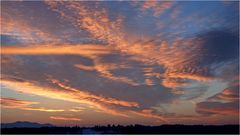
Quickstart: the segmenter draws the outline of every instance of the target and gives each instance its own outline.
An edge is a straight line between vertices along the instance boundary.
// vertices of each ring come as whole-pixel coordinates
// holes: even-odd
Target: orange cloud
[[[138,82],[126,76],[116,76],[111,72],[112,66],[96,61],[94,62],[95,66],[74,65],[78,68],[83,70],[96,71],[103,77],[113,80],[119,81],[136,86],[143,84],[151,86],[157,84],[155,79],[158,79],[165,87],[171,88],[182,87],[188,85],[184,80],[209,81],[217,79],[208,75],[209,71],[208,67],[199,67],[198,61],[205,55],[204,50],[201,46],[202,40],[192,38],[181,40],[183,39],[176,39],[171,45],[164,41],[163,40],[160,44],[154,43],[154,39],[148,42],[140,42],[133,43],[123,38],[128,34],[123,29],[123,18],[118,17],[114,20],[109,18],[109,14],[105,8],[99,8],[98,3],[99,2],[93,3],[94,7],[90,9],[87,4],[79,2],[48,2],[47,3],[53,11],[57,12],[64,18],[75,25],[77,28],[87,30],[94,38],[106,41],[109,45],[122,54],[127,54],[131,56],[128,60],[138,61],[146,65],[152,65],[157,64],[165,69],[165,73],[161,74],[153,71],[147,73],[143,73],[145,77],[145,82]],[[159,16],[166,11],[173,7],[174,2],[168,1],[146,1],[142,2],[133,2],[136,6],[140,6],[141,11],[152,10],[155,16]],[[173,16],[176,16],[178,8],[174,8]],[[99,12],[95,14],[94,9],[97,8]],[[159,79],[165,79],[162,81]],[[172,81],[174,80],[180,80],[178,81]]]
[[[65,110],[59,109],[48,109],[43,107],[37,108],[39,107],[29,107],[29,105],[36,104],[40,104],[37,102],[27,101],[25,100],[21,100],[13,98],[2,98],[0,99],[1,101],[1,106],[5,108],[15,108],[23,110],[39,111],[48,112],[62,112]]]
[[[3,13],[1,17],[1,33],[2,35],[6,35],[13,36],[19,40],[27,41],[28,42],[35,43],[39,41],[50,42],[60,42],[60,39],[55,36],[51,34],[47,31],[42,30],[44,29],[39,29],[31,25],[26,21],[28,20],[23,20],[23,19],[18,17],[18,14],[16,17],[16,13],[12,13],[8,8],[7,13],[6,11],[4,12]],[[14,18],[11,18],[12,14],[14,14]]]
[[[194,64],[194,61],[197,61],[197,57],[191,54],[194,52],[198,54],[199,47],[191,47],[194,42],[190,40],[185,43],[190,49],[187,50],[183,48],[177,47],[183,42],[176,42],[171,46],[164,43],[160,44],[160,46],[150,43],[144,45],[139,43],[130,46],[124,49],[120,49],[123,47],[122,44],[118,44],[120,48],[116,48],[114,49],[108,46],[92,45],[88,44],[78,45],[72,45],[52,46],[40,45],[32,47],[33,46],[15,47],[1,47],[1,54],[10,55],[78,55],[90,58],[92,58],[94,62],[94,66],[87,66],[79,64],[73,65],[78,68],[83,70],[96,71],[103,77],[113,80],[119,81],[130,84],[135,86],[138,85],[143,84],[143,82],[137,82],[132,79],[125,76],[116,76],[110,72],[113,70],[123,68],[131,68],[127,65],[118,65],[114,63],[105,63],[100,61],[96,56],[111,54],[119,52],[118,49],[124,53],[131,54],[132,58],[134,58],[129,60],[136,60],[142,62],[147,65],[158,64],[165,67],[166,69],[165,73],[161,75],[156,72],[144,69],[143,68],[143,73],[145,76],[145,85],[154,85],[155,83],[151,77],[154,77],[160,79],[160,77],[164,77],[163,85],[170,87],[177,84],[172,82],[168,82],[169,80],[178,79],[187,79],[201,81],[207,81],[217,79],[210,76],[204,74],[208,72],[208,69],[198,67],[198,65]]]
[[[2,80],[1,83],[2,85],[10,88],[17,91],[26,93],[50,98],[63,100],[67,101],[80,103],[87,104],[91,106],[93,106],[97,109],[101,110],[106,113],[108,113],[114,115],[124,116],[127,117],[127,115],[120,111],[108,108],[107,105],[116,105],[126,107],[138,107],[138,104],[135,102],[130,102],[119,100],[112,98],[107,98],[100,96],[94,95],[84,91],[82,91],[78,89],[72,88],[61,83],[56,80],[52,80],[52,82],[58,85],[62,90],[57,89],[55,88],[45,87],[41,87],[30,82],[20,82],[8,80]]]
[[[84,99],[87,99],[91,101],[91,100],[96,101],[98,101],[109,104],[113,104],[127,107],[137,107],[139,106],[138,103],[134,102],[130,102],[119,100],[112,98],[107,98],[100,96],[94,95],[88,92],[81,90],[73,88],[62,83],[57,80],[53,79],[50,80],[50,81],[55,84],[56,84],[60,87],[64,89],[69,91],[73,91],[82,96],[79,96]]]
[[[92,8],[88,8],[83,2],[72,1],[70,2],[64,1],[66,2],[54,1],[46,1],[46,4],[54,11],[60,14],[61,16],[62,17],[70,22],[78,28],[87,30],[93,37],[99,39],[107,41],[109,44],[124,43],[123,37],[122,26],[123,18],[119,16],[116,20],[112,21],[109,17],[107,11],[103,8],[98,7],[98,3],[97,2],[93,3]],[[71,15],[76,13],[76,16]],[[94,11],[98,10],[98,12]]]
[[[30,105],[34,104],[38,104],[39,103],[30,101],[22,100],[21,100],[13,98],[6,98],[2,97],[1,99],[0,97],[1,105],[2,107],[11,108],[20,108]]]
[[[145,80],[145,84],[149,86],[151,86],[155,85],[154,81],[148,78],[146,79]]]
[[[159,45],[150,42],[138,43],[133,44],[124,39],[125,34],[123,30],[123,17],[118,17],[114,20],[109,17],[107,10],[98,6],[98,2],[95,2],[92,9],[88,8],[87,4],[82,2],[66,2],[46,1],[46,4],[54,11],[60,14],[60,15],[71,23],[75,25],[76,28],[87,30],[94,38],[106,41],[109,45],[101,46],[89,45],[87,49],[83,49],[83,45],[69,46],[52,47],[26,48],[3,48],[2,54],[15,54],[22,55],[26,54],[31,55],[43,55],[47,54],[56,55],[64,54],[73,55],[80,55],[90,57],[114,53],[114,50],[122,54],[128,54],[132,57],[128,60],[136,60],[146,65],[150,65],[157,64],[164,67],[167,70],[165,74],[161,76],[164,77],[163,85],[175,87],[178,84],[169,83],[165,80],[178,79],[188,79],[200,81],[206,81],[215,79],[204,74],[198,66],[194,62],[199,58],[197,54],[201,53],[201,48],[197,45],[199,41],[195,41],[191,39],[182,41],[177,39],[171,46],[165,42],[163,42]],[[94,60],[94,66],[84,66],[86,65],[75,64],[76,67],[83,70],[96,71],[103,77],[113,80],[119,81],[136,86],[141,84],[152,85],[156,84],[154,79],[148,76],[150,75],[159,79],[161,78],[158,72],[151,72],[145,73],[145,82],[138,82],[126,76],[116,76],[110,71],[116,69],[116,64],[107,64]],[[136,2],[145,10],[152,9],[155,15],[159,15],[173,6],[173,2],[144,1],[146,2]],[[95,12],[95,7],[99,12]],[[179,67],[183,65],[187,67]],[[178,71],[174,72],[176,68]],[[121,68],[118,65],[117,68]]]
[[[52,80],[52,82],[58,85],[58,86],[63,89],[59,90],[58,88],[42,87],[36,85],[30,82],[20,82],[8,80],[3,79],[1,82],[2,85],[10,88],[17,91],[35,95],[42,96],[54,99],[58,99],[73,102],[87,104],[91,106],[95,107],[96,110],[113,115],[125,117],[130,117],[129,113],[149,118],[154,118],[164,122],[166,122],[166,120],[162,117],[158,115],[154,114],[150,112],[142,111],[121,110],[115,109],[111,107],[108,107],[108,103],[110,105],[116,105],[124,107],[138,107],[138,104],[134,102],[129,102],[115,99],[111,98],[105,98],[101,96],[94,95],[87,92],[82,91],[78,89],[72,88],[63,84],[56,80]],[[36,109],[25,107],[26,110],[31,110],[46,111],[50,112],[57,111],[55,112],[62,111],[63,110],[56,110],[40,108]],[[76,109],[72,110],[69,111],[75,111],[76,113]]]
[[[79,55],[84,57],[91,58],[94,60],[94,66],[88,66],[77,64],[73,65],[76,67],[83,70],[90,70],[90,71],[94,70],[98,72],[103,77],[113,80],[124,82],[133,85],[139,85],[138,83],[129,78],[125,76],[114,76],[111,72],[111,70],[122,68],[129,68],[129,66],[123,64],[123,65],[104,63],[99,62],[96,57],[97,56],[111,54],[115,53],[114,50],[110,49],[110,47],[97,45],[84,44],[82,45],[64,45],[58,46],[46,45],[30,46],[16,47],[18,46],[5,47],[1,47],[1,54],[6,55]]]
[[[196,111],[199,113],[206,114],[214,114],[231,115],[239,115],[239,113],[238,102],[225,103],[217,102],[201,102],[199,103],[198,103],[196,107]]]
[[[95,67],[93,66],[89,66],[78,64],[73,65],[78,68],[78,69],[91,71],[95,70]]]
[[[68,117],[54,116],[50,116],[50,119],[57,120],[71,121],[81,121],[81,119],[79,118]]]
[[[234,82],[238,80],[238,78],[234,78],[237,80],[235,80],[228,85],[230,86],[219,93],[218,93],[206,99],[208,100],[201,102],[200,102],[196,104],[196,110],[198,113],[207,114],[213,114],[232,115],[239,115],[239,86],[238,82],[237,84]]]
[[[83,56],[90,57],[97,55],[101,55],[112,53],[109,49],[103,46],[95,45],[91,45],[85,44],[83,45],[72,45],[54,46],[46,46],[42,45],[34,46],[29,46],[19,47],[15,46],[7,47],[1,47],[1,54],[10,55],[79,55]]]
[[[154,68],[150,67],[146,67],[148,68],[143,68],[143,72],[145,77],[153,77],[160,78],[162,75],[159,73],[154,71]]]
[[[207,81],[215,79],[212,77],[208,77],[200,74],[190,73],[184,73],[178,72],[180,73],[167,73],[167,76],[171,78],[175,78],[188,79],[202,81]]]
[[[154,68],[152,67],[147,67],[142,69],[144,77],[145,77],[145,84],[149,86],[157,85],[159,83],[156,83],[155,79],[160,79],[162,76],[163,75],[158,72],[154,71]]]
[[[26,110],[36,111],[49,112],[62,112],[65,110],[61,109],[49,109],[41,107],[39,108],[25,107],[21,109]]]
[[[78,69],[91,71],[95,71],[99,73],[101,77],[103,77],[111,80],[123,82],[131,85],[136,86],[140,84],[131,79],[126,76],[116,76],[110,71],[117,69],[131,68],[129,66],[122,64],[124,65],[112,63],[105,63],[101,62],[97,59],[94,59],[94,66],[87,66],[79,64],[78,64],[73,65],[78,68]]]
[[[142,12],[146,12],[148,10],[153,12],[153,15],[157,17],[158,16],[159,16],[166,11],[172,7],[173,3],[172,1],[162,1],[153,0],[149,1],[134,1],[133,0],[132,5],[139,7]]]
[[[125,67],[120,66],[122,65],[117,66],[116,64],[106,64],[98,62],[95,61],[95,65],[96,71],[100,73],[101,76],[107,78],[111,80],[114,80],[124,82],[128,84],[135,85],[135,86],[139,84],[138,83],[129,78],[125,76],[114,76],[111,72],[111,70],[125,68]]]
[[[162,85],[169,88],[175,88],[185,86],[188,84],[186,83],[181,79],[177,78],[172,78],[168,77],[162,80]]]
[[[204,53],[201,47],[201,41],[196,40],[192,39],[186,40],[177,40],[171,44],[163,41],[161,44],[157,44],[150,41],[151,42],[140,43],[136,43],[128,47],[123,51],[126,53],[132,55],[131,60],[139,61],[147,65],[153,65],[157,64],[162,67],[166,70],[162,74],[154,72],[154,70],[150,71],[144,71],[145,77],[149,78],[149,75],[154,76],[159,79],[163,79],[162,84],[163,85],[170,88],[181,87],[188,85],[185,80],[207,81],[211,81],[218,78],[213,77],[209,75],[209,71],[208,67],[202,67],[198,63]]]
[[[238,92],[239,86],[232,86],[234,87],[230,87],[225,89],[221,92],[207,99],[211,100],[216,101],[214,100],[227,101],[233,101],[231,102],[235,101],[238,101],[239,99],[239,90]]]
[[[69,111],[74,112],[80,112],[86,109],[82,107],[75,107],[71,109],[69,109]]]
[[[152,109],[143,109],[145,110],[137,111],[129,111],[132,113],[136,115],[143,116],[144,117],[153,118],[157,120],[159,120],[163,122],[168,123],[168,120],[161,116],[156,114],[154,114]]]
[[[172,7],[173,3],[174,2],[168,1],[144,1],[142,5],[142,10],[144,11],[149,9],[153,11],[154,16],[159,16],[164,12]]]

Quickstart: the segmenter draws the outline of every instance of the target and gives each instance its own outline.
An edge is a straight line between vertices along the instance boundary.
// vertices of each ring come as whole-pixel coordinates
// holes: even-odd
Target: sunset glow
[[[1,123],[20,121],[27,121],[52,124],[62,126],[70,126],[74,125],[85,126],[116,124],[124,125],[135,124],[155,125],[168,124],[238,124],[239,118],[239,1],[206,1],[202,2],[194,1],[57,1],[1,1],[1,117]]]

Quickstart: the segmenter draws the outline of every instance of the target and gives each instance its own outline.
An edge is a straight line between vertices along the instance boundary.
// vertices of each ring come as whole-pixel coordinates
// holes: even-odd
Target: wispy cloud
[[[232,114],[238,115],[239,114],[238,103],[238,102],[223,103],[219,102],[201,102],[197,104],[197,106],[196,110],[198,113],[205,114],[220,114],[224,115],[229,114],[231,115]]]
[[[45,42],[46,43],[56,43],[61,41],[62,40],[45,30],[37,28],[27,22],[30,20],[25,20],[21,18],[17,17],[21,14],[16,15],[14,18],[11,18],[11,12],[13,11],[9,11],[9,8],[6,12],[4,8],[4,11],[1,17],[1,26],[5,26],[1,28],[1,35],[4,35],[9,36],[14,39],[18,40],[18,42],[26,43],[30,44],[29,43],[33,44]]]
[[[22,108],[24,110],[36,111],[49,112],[62,112],[65,110],[61,109],[50,109],[42,107],[38,108],[26,107]]]
[[[50,116],[50,119],[57,120],[71,121],[81,121],[81,119],[79,118],[68,117],[54,116]]]
[[[196,106],[196,110],[198,113],[205,114],[210,114],[208,115],[215,114],[220,114],[224,115],[227,114],[234,115],[238,115],[239,113],[239,91],[238,93],[239,88],[239,84],[230,84],[230,86],[219,93],[210,97],[205,101],[197,103]]]
[[[75,107],[71,109],[69,109],[69,111],[74,112],[81,112],[86,109],[82,107]]]
[[[28,101],[24,100],[21,100],[13,98],[1,98],[1,106],[5,108],[12,108],[24,110],[35,111],[50,112],[62,112],[65,110],[61,109],[52,109],[41,107],[32,107],[29,105],[38,104],[40,103],[36,102]]]
[[[223,90],[223,91],[213,96],[208,98],[208,100],[217,101],[238,101],[239,99],[239,95],[238,88],[239,90],[239,85],[234,85],[236,86],[232,86]]]
[[[173,2],[171,1],[162,1],[164,2],[160,1],[162,2],[155,0],[151,1],[147,1],[135,2],[134,0],[133,4],[136,5],[140,6],[140,10],[142,10],[144,12],[148,10],[152,11],[154,16],[159,16],[167,10],[171,8],[173,4]]]
[[[2,85],[7,86],[11,88],[20,92],[23,92],[27,94],[32,94],[46,97],[54,99],[58,99],[73,102],[87,104],[95,107],[102,112],[114,115],[126,117],[131,117],[127,114],[133,114],[146,117],[159,119],[157,120],[165,122],[167,121],[161,116],[150,112],[146,112],[142,110],[138,111],[134,111],[130,108],[126,110],[122,110],[111,108],[108,107],[107,104],[112,105],[116,105],[128,107],[137,107],[138,105],[137,103],[118,100],[111,98],[105,98],[78,90],[65,85],[58,82],[54,82],[54,83],[58,83],[59,87],[61,87],[65,89],[66,90],[60,91],[55,89],[37,86],[29,82],[15,82],[7,80],[2,80]],[[47,111],[51,112],[55,111],[57,112],[63,110],[56,110],[40,108],[34,108],[36,109],[30,108],[26,108],[26,110],[30,110]],[[16,87],[18,87],[21,86],[25,88],[23,89],[16,89]],[[76,111],[76,109],[74,110],[70,110],[72,111]],[[33,89],[35,90],[33,93]]]
[[[82,91],[78,89],[73,88],[62,83],[57,80],[52,80],[51,79],[52,83],[56,84],[60,87],[68,91],[72,91],[77,93],[81,95],[79,97],[83,98],[84,99],[95,101],[101,102],[109,104],[113,104],[122,106],[131,107],[138,107],[138,103],[134,102],[131,102],[123,101],[111,98],[107,98],[99,96],[86,92]]]
[[[137,103],[118,100],[111,98],[106,98],[92,94],[76,89],[64,85],[57,81],[52,82],[57,84],[58,86],[64,90],[62,91],[56,90],[56,89],[38,86],[30,82],[17,82],[6,80],[2,80],[2,85],[6,86],[15,90],[26,93],[27,94],[32,94],[46,97],[50,98],[63,100],[73,102],[88,104],[89,105],[97,107],[95,108],[101,110],[107,113],[115,115],[126,116],[126,115],[117,110],[111,109],[104,105],[104,104],[115,105],[130,107],[137,107],[138,105]],[[19,86],[23,87],[19,89]]]
[[[28,101],[16,99],[14,98],[8,98],[2,97],[1,100],[1,104],[3,107],[12,108],[21,108],[34,104],[39,104],[36,102]]]
[[[83,29],[85,29],[95,38],[106,41],[110,44],[123,43],[123,33],[121,30],[123,19],[122,17],[119,17],[113,21],[109,18],[109,14],[104,8],[100,8],[98,4],[98,2],[92,2],[92,9],[88,8],[88,7],[87,3],[81,2],[73,2],[75,1],[67,2],[68,1],[62,2],[56,2],[58,1],[53,2],[47,1],[46,3],[48,4],[53,11],[55,11],[60,14],[60,16],[69,21],[78,28]],[[96,13],[95,10],[99,10]]]
[[[128,68],[128,66],[118,64],[106,63],[100,62],[95,59],[94,66],[86,66],[78,64],[74,65],[76,67],[80,69],[94,71],[98,72],[100,75],[100,76],[108,79],[122,82],[136,86],[137,85],[138,85],[140,84],[135,81],[131,79],[126,76],[115,76],[111,71],[118,69],[118,70],[121,69]]]

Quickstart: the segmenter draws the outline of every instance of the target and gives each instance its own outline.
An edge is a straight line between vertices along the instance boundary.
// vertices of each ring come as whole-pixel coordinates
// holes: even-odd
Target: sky
[[[77,1],[1,1],[1,122],[6,123],[18,121],[28,121],[42,123],[49,123],[62,126],[70,126],[74,125],[85,126],[113,124],[127,125],[132,124],[154,125],[169,124],[237,124],[239,119],[239,1],[206,1],[202,2],[190,1]]]

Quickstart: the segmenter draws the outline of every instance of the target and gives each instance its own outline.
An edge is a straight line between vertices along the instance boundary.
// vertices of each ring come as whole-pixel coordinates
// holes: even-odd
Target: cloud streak
[[[1,98],[1,106],[5,108],[12,108],[24,110],[33,111],[51,112],[61,112],[65,111],[62,109],[50,109],[42,107],[30,107],[30,105],[39,104],[38,102],[27,101],[25,100],[21,100],[13,98]]]
[[[43,107],[37,108],[25,107],[21,109],[25,110],[36,111],[49,112],[63,112],[66,110],[60,109],[48,109]]]
[[[119,112],[119,111],[107,108],[104,104],[115,105],[130,107],[137,107],[138,105],[137,103],[118,100],[111,98],[106,98],[99,96],[94,95],[87,92],[84,92],[64,85],[56,81],[52,83],[58,83],[57,85],[65,91],[61,91],[51,88],[37,86],[30,82],[19,82],[6,80],[2,80],[1,84],[8,87],[21,92],[23,92],[27,94],[32,94],[40,96],[42,96],[50,98],[63,100],[72,102],[88,104],[88,105],[95,106],[97,110],[98,109],[110,114],[124,116],[128,116],[123,113]],[[17,88],[22,85],[22,89]]]
[[[157,1],[153,0],[155,1],[148,1],[140,2],[141,10],[145,12],[147,10],[151,10],[153,11],[153,15],[155,16],[159,16],[167,10],[171,8],[173,4],[173,2],[169,1],[159,2],[161,1]]]
[[[233,84],[235,83],[231,84],[229,85],[231,86],[216,94],[208,98],[206,101],[197,103],[196,106],[196,111],[201,114],[212,114],[231,115],[239,115],[239,84]]]
[[[237,115],[239,114],[238,103],[238,102],[223,103],[219,102],[200,102],[202,103],[198,103],[197,106],[196,110],[198,113],[207,114],[215,114],[230,115],[228,114],[233,115]]]
[[[37,86],[29,82],[19,82],[7,80],[2,80],[2,85],[6,86],[12,89],[28,94],[32,94],[36,95],[50,98],[54,99],[58,99],[72,102],[81,103],[93,106],[97,109],[105,113],[106,113],[118,116],[127,117],[131,117],[127,114],[133,114],[145,117],[154,118],[158,119],[160,121],[164,122],[168,121],[166,120],[161,116],[150,112],[145,112],[141,110],[139,111],[134,111],[130,108],[126,110],[120,110],[112,108],[108,108],[106,104],[113,105],[117,105],[125,107],[138,107],[138,104],[134,102],[129,102],[118,100],[111,98],[106,98],[95,96],[97,95],[88,94],[82,91],[64,85],[60,83],[55,80],[53,83],[58,83],[59,87],[65,88],[62,91],[50,88]],[[35,109],[26,108],[26,110],[35,110],[42,111],[45,109],[41,108]],[[25,89],[20,89],[17,87],[21,86]],[[51,112],[52,110],[48,109],[50,110],[44,110]],[[57,112],[62,110],[55,110]],[[35,90],[33,93],[33,89]]]
[[[39,104],[36,102],[28,101],[16,99],[14,98],[9,98],[1,97],[1,104],[3,107],[12,108],[20,108],[28,106],[34,104]]]
[[[1,54],[8,55],[79,55],[89,57],[91,57],[95,55],[102,55],[112,53],[108,48],[102,46],[96,45],[71,45],[53,46],[44,46],[38,45],[40,46],[33,46],[17,47],[10,46],[12,47],[1,47]]]
[[[79,118],[68,117],[54,116],[50,116],[49,118],[54,120],[58,120],[71,121],[81,121],[81,119]]]

